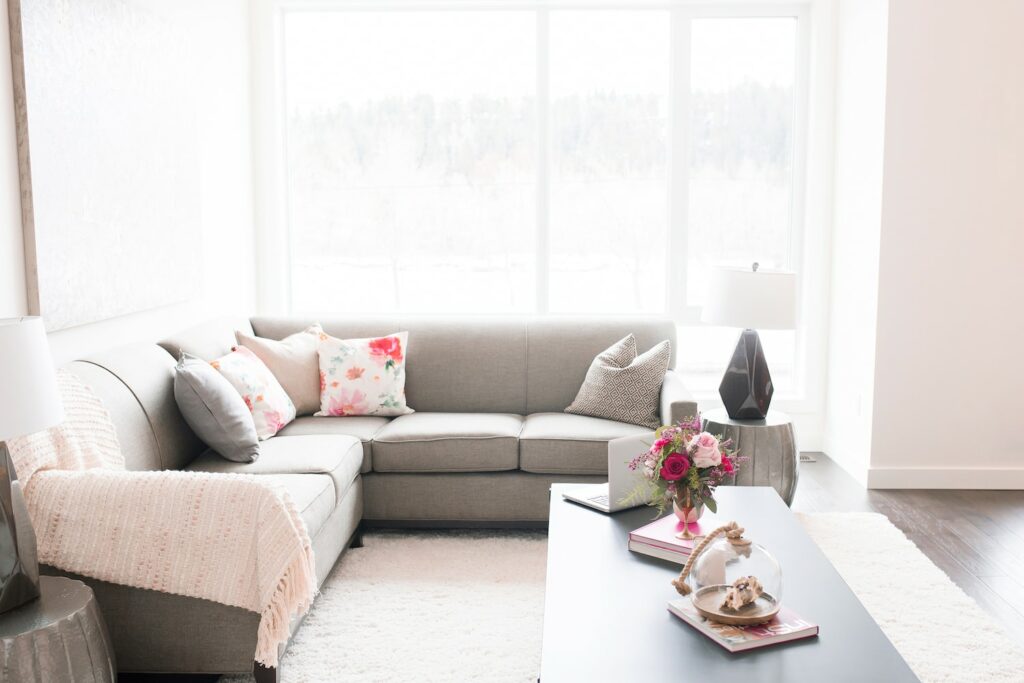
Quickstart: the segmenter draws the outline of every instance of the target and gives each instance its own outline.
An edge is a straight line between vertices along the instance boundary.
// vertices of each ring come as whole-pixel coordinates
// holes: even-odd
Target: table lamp
[[[35,536],[6,441],[54,426],[63,420],[63,408],[56,381],[56,376],[42,319],[36,316],[0,320],[0,613],[6,612],[38,597],[38,567]]]
[[[767,416],[774,389],[771,377],[764,355],[757,329],[791,329],[795,327],[796,307],[796,275],[791,272],[761,269],[755,262],[750,269],[720,267],[712,268],[709,297],[702,311],[702,321],[713,325],[739,327],[743,329],[719,388],[721,398],[730,418],[736,420],[760,420]]]

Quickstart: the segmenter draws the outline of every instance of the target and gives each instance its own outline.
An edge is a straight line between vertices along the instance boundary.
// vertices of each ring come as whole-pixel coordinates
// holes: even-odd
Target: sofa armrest
[[[660,417],[663,425],[674,424],[682,420],[695,417],[698,412],[698,406],[696,401],[685,385],[681,375],[673,370],[669,370],[664,377],[660,399]]]

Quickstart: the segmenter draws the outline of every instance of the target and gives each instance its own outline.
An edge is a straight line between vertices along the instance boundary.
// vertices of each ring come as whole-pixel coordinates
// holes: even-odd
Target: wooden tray
[[[709,620],[724,624],[740,626],[760,624],[771,620],[779,612],[780,604],[774,597],[767,593],[763,593],[753,602],[736,611],[720,607],[730,586],[722,584],[703,587],[693,594],[692,601],[695,609],[703,616]]]

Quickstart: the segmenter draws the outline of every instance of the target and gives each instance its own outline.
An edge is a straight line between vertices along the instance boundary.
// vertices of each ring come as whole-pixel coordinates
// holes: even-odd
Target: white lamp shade
[[[794,272],[748,268],[714,267],[711,272],[708,300],[702,310],[702,321],[714,325],[756,329],[793,329],[796,324],[796,276]]]
[[[0,319],[0,441],[26,435],[54,426],[63,420],[63,404],[57,388],[55,368],[50,355],[48,343],[42,319],[36,316],[10,319]]]

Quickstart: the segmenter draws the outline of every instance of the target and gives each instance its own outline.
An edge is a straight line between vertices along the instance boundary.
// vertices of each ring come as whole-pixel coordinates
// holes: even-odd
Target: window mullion
[[[687,320],[687,276],[689,248],[688,212],[689,208],[689,149],[691,25],[691,15],[685,8],[677,7],[671,11],[670,53],[672,62],[670,70],[670,157],[668,211],[669,222],[668,239],[668,248],[665,252],[668,291],[669,313],[674,319],[681,322]]]
[[[537,10],[536,57],[537,141],[536,216],[536,258],[535,262],[536,312],[540,314],[547,313],[549,309],[550,263],[549,253],[550,245],[549,235],[550,223],[549,203],[550,195],[550,110],[549,11],[543,8]]]

